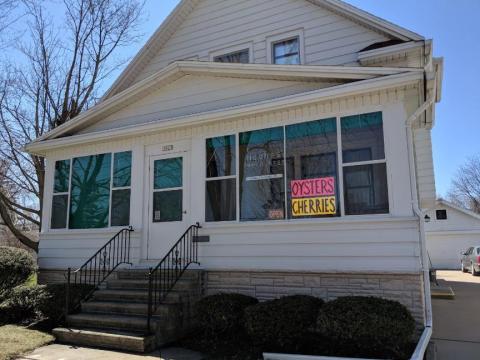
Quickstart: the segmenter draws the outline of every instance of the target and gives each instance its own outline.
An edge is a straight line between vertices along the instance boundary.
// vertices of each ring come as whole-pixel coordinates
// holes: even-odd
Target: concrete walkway
[[[71,346],[69,345],[53,344],[47,346],[41,347],[29,354],[19,358],[16,360],[93,360],[97,359],[106,360],[200,360],[204,358],[198,353],[183,349],[173,348],[164,349],[150,354],[131,354],[119,352]]]
[[[455,294],[455,300],[435,299],[432,300],[433,312],[433,335],[431,340],[435,342],[437,349],[437,360],[449,360],[480,359],[480,332],[478,328],[480,321],[480,276],[474,277],[470,274],[463,273],[460,271],[438,271],[437,276],[440,286],[451,286]]]

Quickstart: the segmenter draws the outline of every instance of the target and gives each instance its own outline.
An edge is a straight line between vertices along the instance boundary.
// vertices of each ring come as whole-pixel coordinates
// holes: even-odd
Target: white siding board
[[[247,0],[243,1],[226,0],[221,3],[211,0],[206,0],[201,2],[186,19],[160,51],[137,77],[136,82],[158,71],[172,61],[197,56],[201,59],[208,59],[208,52],[243,43],[254,41],[254,51],[253,58],[256,63],[264,63],[266,58],[266,37],[300,28],[304,30],[306,53],[306,64],[343,64],[356,61],[356,52],[372,43],[388,40],[386,37],[320,7],[303,0],[276,0],[274,7],[270,1]]]

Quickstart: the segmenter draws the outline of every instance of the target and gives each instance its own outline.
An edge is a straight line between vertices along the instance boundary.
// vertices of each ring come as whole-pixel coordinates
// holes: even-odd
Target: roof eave
[[[189,125],[251,115],[252,114],[296,106],[301,106],[327,99],[358,94],[371,91],[376,91],[397,86],[402,86],[422,81],[424,75],[420,72],[410,72],[370,79],[307,92],[252,104],[239,106],[165,120],[155,122],[86,134],[34,142],[27,145],[26,150],[31,153],[42,154],[49,150],[62,147],[115,138],[133,136],[169,128]]]

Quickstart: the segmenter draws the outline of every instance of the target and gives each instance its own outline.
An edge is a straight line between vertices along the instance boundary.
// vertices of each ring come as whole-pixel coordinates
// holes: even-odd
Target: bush
[[[228,338],[232,336],[239,336],[244,332],[243,323],[243,319],[244,309],[259,302],[258,300],[252,297],[240,294],[230,293],[232,294],[222,293],[205,297],[198,302],[196,306],[196,314],[199,326],[206,337],[216,339],[218,335],[224,338]]]
[[[311,347],[312,342],[318,341],[315,330],[317,315],[324,302],[320,299],[315,297],[303,295],[294,295],[257,304],[246,309],[245,314],[245,325],[248,334],[255,343],[264,351],[287,352],[303,350],[307,352],[307,348]]]
[[[9,296],[0,305],[0,323],[4,324],[9,323],[18,323],[27,322],[39,318],[39,309],[44,305],[48,298],[48,294],[44,286],[26,286],[22,285],[16,287],[9,292]]]
[[[333,343],[338,355],[349,356],[357,355],[367,357],[396,358],[405,356],[404,352],[411,341],[415,330],[415,322],[407,308],[398,302],[374,297],[356,297],[352,296],[339,298],[325,304],[321,309],[318,316],[317,329],[319,333]]]
[[[10,247],[0,247],[0,299],[4,299],[13,288],[24,283],[36,270],[36,263],[30,253],[22,249]]]
[[[62,283],[58,284],[49,284],[45,286],[46,296],[46,301],[39,303],[39,311],[43,316],[46,319],[45,326],[52,328],[58,325],[65,312],[66,284]],[[76,285],[70,284],[69,303],[69,307],[70,311],[75,310],[73,307],[93,290],[95,286],[89,285]]]

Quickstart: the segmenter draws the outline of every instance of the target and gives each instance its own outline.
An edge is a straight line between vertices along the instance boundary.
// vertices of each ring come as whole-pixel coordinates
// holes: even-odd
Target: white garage
[[[471,246],[480,246],[480,215],[464,209],[444,200],[438,200],[435,208],[427,213],[431,220],[425,223],[427,249],[432,263],[432,267],[436,269],[460,269],[461,253]]]

